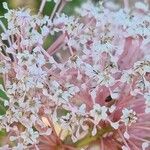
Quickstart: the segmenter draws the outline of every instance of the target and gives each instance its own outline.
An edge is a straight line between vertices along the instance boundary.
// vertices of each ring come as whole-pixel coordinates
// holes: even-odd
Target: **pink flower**
[[[95,144],[102,150],[114,150],[118,149],[129,150],[137,150],[141,149],[146,150],[150,149],[150,93],[150,49],[149,51],[150,34],[149,30],[150,24],[149,10],[146,4],[141,2],[137,3],[131,8],[128,0],[124,0],[125,7],[118,10],[110,9],[109,4],[100,5],[100,7],[95,6],[92,2],[85,3],[81,9],[76,9],[80,16],[70,16],[60,13],[67,1],[55,1],[55,8],[50,17],[46,16],[44,17],[40,16],[46,2],[47,1],[43,0],[40,7],[38,15],[31,15],[30,11],[22,9],[18,10],[10,10],[4,2],[4,8],[8,11],[4,16],[8,23],[6,28],[1,21],[0,24],[4,31],[1,35],[2,39],[1,43],[2,51],[0,51],[0,72],[2,73],[4,84],[0,86],[1,91],[7,95],[2,101],[5,109],[4,114],[0,115],[0,129],[4,130],[7,137],[4,142],[1,149],[38,149],[42,150],[49,149],[60,149],[64,150],[83,149],[93,150]],[[43,44],[48,35],[56,38],[47,50],[45,50]]]

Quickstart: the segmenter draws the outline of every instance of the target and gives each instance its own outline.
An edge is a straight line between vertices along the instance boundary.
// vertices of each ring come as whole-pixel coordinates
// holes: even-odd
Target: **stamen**
[[[118,133],[120,136],[125,145],[128,149],[128,150],[132,150],[129,148],[129,145],[127,143],[120,130],[118,128]]]
[[[150,127],[137,126],[134,126],[134,128],[145,130],[149,130],[150,132]]]
[[[140,150],[135,144],[135,142],[134,144],[131,140],[127,141],[134,147],[134,150]]]
[[[101,150],[104,150],[104,143],[102,138],[101,141]]]
[[[150,143],[150,141],[136,136],[132,134],[131,135],[132,139],[133,138],[141,141]]]

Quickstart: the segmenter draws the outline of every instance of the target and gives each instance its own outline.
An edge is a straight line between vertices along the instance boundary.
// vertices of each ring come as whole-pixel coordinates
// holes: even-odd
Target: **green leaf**
[[[0,98],[5,99],[5,100],[8,99],[8,98],[4,91],[0,89]]]
[[[0,84],[0,115],[4,115],[6,113],[6,109],[4,105],[4,101],[7,100],[8,100],[8,98],[4,90],[3,85]]]
[[[6,109],[4,105],[4,102],[0,100],[0,115],[2,115],[6,114]]]
[[[4,115],[6,113],[6,109],[0,100],[0,115]]]
[[[6,136],[7,132],[6,134],[6,130],[0,130],[0,138],[2,136]]]
[[[6,94],[2,84],[0,84],[0,98],[5,99],[3,100],[8,100],[8,98]]]

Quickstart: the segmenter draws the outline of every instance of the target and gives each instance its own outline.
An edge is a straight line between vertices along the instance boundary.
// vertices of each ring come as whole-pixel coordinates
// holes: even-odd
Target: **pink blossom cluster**
[[[105,5],[99,5],[95,6],[91,1],[86,2],[80,9],[75,9],[78,15],[72,16],[68,16],[60,11],[67,2],[66,0],[56,1],[54,10],[50,16],[42,16],[41,13],[47,0],[43,0],[38,15],[31,15],[30,10],[24,9],[13,10],[8,8],[7,3],[2,3],[7,12],[3,17],[7,22],[7,28],[1,20],[0,25],[3,30],[0,39],[0,71],[3,82],[0,88],[7,95],[7,99],[1,99],[7,112],[0,116],[0,130],[6,131],[6,137],[2,140],[0,150],[63,150],[92,150],[97,148],[101,150],[150,150],[150,12],[146,3],[142,2],[137,2],[131,8],[127,0],[124,0],[125,6],[124,8],[115,9],[115,6]],[[49,41],[49,48],[44,48],[45,41]],[[50,37],[56,39],[51,43]]]

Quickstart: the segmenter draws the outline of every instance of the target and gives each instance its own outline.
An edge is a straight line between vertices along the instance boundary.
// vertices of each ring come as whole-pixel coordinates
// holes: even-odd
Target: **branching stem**
[[[78,148],[84,148],[82,147],[87,146],[93,142],[95,142],[100,139],[101,139],[104,134],[107,133],[111,132],[113,129],[111,126],[107,126],[109,127],[103,128],[97,131],[97,134],[94,136],[90,135],[92,134],[90,133],[80,140],[75,143],[74,146]]]

